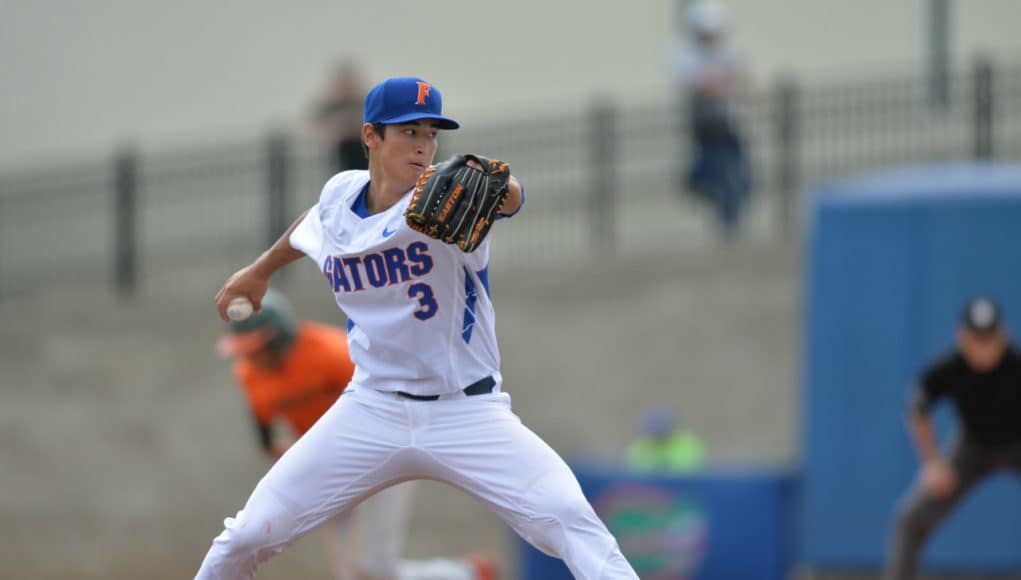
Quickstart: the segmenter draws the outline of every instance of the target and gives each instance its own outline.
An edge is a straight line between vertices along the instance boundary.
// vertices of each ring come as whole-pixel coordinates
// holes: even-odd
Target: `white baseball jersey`
[[[410,190],[397,204],[378,214],[369,214],[364,203],[369,181],[369,171],[346,171],[335,176],[325,184],[320,198],[289,238],[292,246],[308,255],[319,266],[338,304],[348,318],[350,354],[357,368],[349,389],[368,388],[380,391],[402,391],[417,395],[440,395],[457,393],[478,380],[493,376],[497,392],[501,383],[493,306],[489,297],[487,272],[489,253],[489,238],[471,254],[415,231],[406,224],[404,214],[412,196]]]
[[[352,383],[334,405],[268,470],[236,517],[225,519],[223,531],[214,541],[197,574],[196,580],[252,579],[259,564],[301,536],[385,488],[412,479],[431,479],[449,483],[479,499],[531,544],[549,554],[563,558],[574,577],[584,580],[639,580],[614,539],[589,504],[568,465],[512,412],[510,397],[506,392],[461,393],[462,389],[488,376],[501,383],[492,307],[486,287],[487,242],[470,254],[409,229],[403,215],[411,194],[381,214],[369,215],[363,201],[370,175],[364,171],[350,171],[335,176],[292,235],[289,242],[315,260],[350,322],[349,349],[357,368]],[[445,395],[436,400],[415,400],[393,391],[422,395]]]

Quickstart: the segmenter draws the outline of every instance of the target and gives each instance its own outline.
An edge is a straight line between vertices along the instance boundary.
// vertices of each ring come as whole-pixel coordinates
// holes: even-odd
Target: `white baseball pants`
[[[353,512],[349,512],[323,525],[331,557],[335,577],[340,580],[476,580],[475,568],[464,558],[434,558],[423,560],[402,560],[410,517],[414,482],[408,482],[393,486],[362,501]]]
[[[350,387],[338,401],[263,477],[236,518],[226,518],[224,531],[213,541],[195,580],[236,580],[253,578],[258,565],[301,536],[386,487],[411,479],[434,479],[459,487],[485,503],[521,536],[541,551],[564,560],[574,576],[583,580],[638,579],[613,538],[585,498],[574,475],[556,452],[520,422],[512,411],[509,394],[496,393],[467,397],[460,393],[434,401],[406,400],[392,394]]]

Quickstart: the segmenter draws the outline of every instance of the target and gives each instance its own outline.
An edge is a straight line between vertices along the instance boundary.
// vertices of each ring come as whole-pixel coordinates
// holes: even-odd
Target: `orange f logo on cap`
[[[423,82],[417,82],[418,90],[416,105],[425,105],[427,96],[430,94],[431,86],[429,83]]]

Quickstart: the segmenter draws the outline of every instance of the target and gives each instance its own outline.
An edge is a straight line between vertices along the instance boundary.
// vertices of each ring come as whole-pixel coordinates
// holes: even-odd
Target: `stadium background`
[[[436,81],[468,129],[443,141],[445,150],[485,148],[505,156],[529,185],[529,211],[499,229],[492,278],[509,387],[521,418],[568,457],[618,456],[632,436],[632,421],[650,402],[668,401],[705,441],[717,465],[763,465],[797,472],[802,458],[801,415],[804,248],[816,184],[866,169],[983,157],[1013,160],[1021,156],[1021,43],[1010,29],[1021,10],[1009,0],[953,3],[951,100],[935,110],[926,99],[926,3],[789,1],[780,9],[757,2],[732,0],[733,35],[752,72],[752,92],[741,105],[758,179],[746,237],[735,245],[717,244],[709,213],[674,191],[687,152],[668,61],[681,11],[673,3],[619,4],[591,11],[584,2],[482,6],[507,27],[506,42],[493,46],[487,28],[470,27],[480,5],[316,2],[274,9],[237,4],[152,6],[110,0],[89,6],[8,1],[0,10],[0,67],[6,95],[0,118],[0,460],[0,578],[177,578],[190,574],[222,519],[241,502],[266,465],[251,440],[247,416],[212,345],[223,326],[211,315],[210,298],[230,269],[253,256],[288,217],[315,198],[326,171],[321,152],[305,135],[305,116],[328,68],[338,57],[356,56],[370,78],[413,72]],[[516,547],[497,518],[460,493],[426,482],[416,501],[409,551],[414,556],[473,551],[492,553],[509,572],[518,567]],[[285,281],[305,316],[340,322],[312,265],[300,264]],[[308,539],[268,565],[259,578],[325,577],[318,539]]]

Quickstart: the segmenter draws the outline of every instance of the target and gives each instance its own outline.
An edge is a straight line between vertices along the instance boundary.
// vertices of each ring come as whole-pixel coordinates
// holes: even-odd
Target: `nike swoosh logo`
[[[397,229],[389,230],[388,227],[384,227],[382,234],[383,237],[386,238],[391,236],[395,233],[396,233]]]

